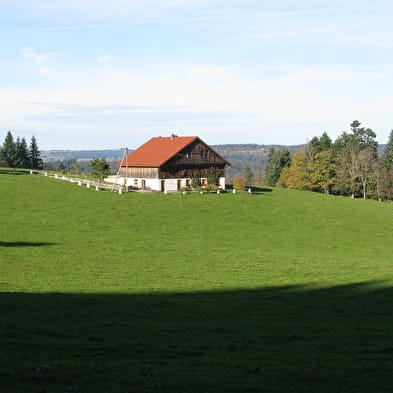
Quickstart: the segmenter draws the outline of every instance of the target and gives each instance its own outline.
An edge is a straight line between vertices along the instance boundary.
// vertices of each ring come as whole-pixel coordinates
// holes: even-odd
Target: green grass
[[[152,194],[99,192],[60,180],[3,171],[0,175],[0,335],[0,384],[2,392],[276,392],[390,392],[393,381],[393,322],[392,305],[393,205],[296,191],[275,189],[256,194]]]

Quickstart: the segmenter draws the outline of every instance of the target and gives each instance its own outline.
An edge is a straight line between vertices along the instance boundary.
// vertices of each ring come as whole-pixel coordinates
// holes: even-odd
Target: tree
[[[359,180],[361,184],[362,189],[363,199],[366,199],[367,195],[367,191],[369,191],[370,186],[376,182],[377,161],[375,157],[374,151],[370,148],[368,148],[360,151],[357,158],[358,162]]]
[[[350,126],[353,134],[355,144],[359,146],[360,150],[369,149],[374,152],[375,158],[377,155],[377,148],[378,144],[375,140],[376,136],[375,132],[372,129],[360,127],[361,123],[355,119]]]
[[[304,148],[304,153],[306,160],[307,161],[311,163],[312,161],[313,163],[314,158],[321,150],[319,139],[318,137],[313,137],[306,145]]]
[[[313,184],[311,180],[310,173],[308,166],[307,160],[304,153],[298,150],[292,157],[290,166],[282,169],[279,181],[279,185],[285,188],[297,189],[306,190],[313,190],[316,188]]]
[[[205,177],[206,177],[207,182],[210,186],[214,187],[216,186],[218,181],[221,174],[221,172],[219,169],[212,167],[211,168],[203,169],[202,172],[202,176]]]
[[[109,173],[109,165],[105,158],[97,159],[96,158],[90,161],[91,170],[91,173],[97,180],[102,181]]]
[[[8,167],[13,168],[17,167],[17,151],[16,144],[13,137],[12,132],[8,131],[1,149],[1,155],[3,160],[4,160]]]
[[[311,172],[310,176],[312,183],[316,185],[319,189],[323,190],[325,194],[330,194],[331,189],[335,182],[336,169],[336,165],[333,154],[332,150],[324,150],[319,153],[317,153],[311,167]]]
[[[233,188],[237,190],[243,190],[245,187],[245,182],[243,176],[238,176],[233,179]]]
[[[43,162],[41,158],[40,157],[41,154],[38,147],[37,141],[34,135],[33,135],[31,139],[29,150],[29,154],[30,164],[31,169],[43,169]]]
[[[377,174],[376,191],[378,200],[393,200],[393,167],[386,167],[382,166],[376,173]]]
[[[317,154],[323,151],[325,151],[331,149],[331,146],[332,142],[330,138],[327,134],[328,133],[324,132],[321,137],[313,137],[310,141],[305,147],[304,152],[306,159],[311,163],[314,159]]]
[[[271,186],[275,186],[280,177],[282,169],[289,166],[291,158],[288,149],[276,150],[273,147],[269,152],[267,164],[265,171],[265,181],[267,185]]]
[[[357,192],[361,189],[364,198],[367,190],[375,179],[370,173],[375,170],[375,161],[377,157],[377,148],[378,144],[375,140],[376,134],[369,128],[360,127],[361,123],[355,119],[350,125],[352,133],[350,134],[343,132],[341,136],[336,140],[333,148],[336,154],[337,162],[337,186],[341,193],[348,193],[354,198]]]
[[[382,156],[380,161],[381,167],[388,168],[393,168],[393,129],[390,134],[389,139]]]
[[[246,167],[243,172],[243,175],[244,181],[246,185],[250,185],[251,184],[254,177],[254,175],[250,167]]]
[[[23,168],[27,168],[30,166],[29,163],[29,154],[27,145],[26,140],[25,138],[19,139],[19,137],[18,136],[16,143],[17,164],[18,167]]]
[[[76,160],[75,160],[72,165],[73,166],[73,170],[76,175],[79,171],[81,166],[79,162]]]
[[[379,162],[379,166],[376,174],[377,176],[376,189],[378,200],[384,199],[393,200],[393,131],[392,129],[387,143],[385,149]]]
[[[194,190],[198,189],[200,186],[200,182],[201,176],[200,171],[196,169],[197,170],[192,170],[188,171],[188,177],[190,178],[191,186]]]
[[[359,174],[359,165],[358,156],[360,151],[358,146],[354,144],[350,144],[341,150],[337,156],[337,177],[336,186],[339,191],[344,194],[349,194],[353,198],[355,198],[355,194],[360,190],[360,184],[358,180]]]
[[[331,149],[332,145],[332,141],[331,139],[325,131],[319,139],[319,142],[321,151],[323,151]]]

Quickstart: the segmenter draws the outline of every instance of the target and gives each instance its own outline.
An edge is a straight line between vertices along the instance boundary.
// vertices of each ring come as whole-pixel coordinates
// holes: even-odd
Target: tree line
[[[41,155],[36,138],[33,134],[31,138],[30,144],[28,145],[25,138],[16,137],[16,141],[9,130],[0,149],[0,166],[15,168],[43,169],[43,162],[39,155]]]
[[[389,140],[382,155],[378,158],[376,135],[373,129],[362,127],[359,121],[355,120],[351,124],[350,132],[344,132],[333,142],[325,131],[320,137],[314,137],[307,143],[303,149],[292,154],[286,149],[270,149],[268,160],[265,170],[265,184],[272,186],[321,192],[328,194],[343,195],[353,197],[372,198],[380,200],[393,200],[393,129],[390,134]]]

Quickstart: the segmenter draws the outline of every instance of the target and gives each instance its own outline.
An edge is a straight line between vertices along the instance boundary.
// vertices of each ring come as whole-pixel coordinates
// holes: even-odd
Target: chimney
[[[171,141],[172,140],[178,136],[172,133],[170,139],[171,137]]]

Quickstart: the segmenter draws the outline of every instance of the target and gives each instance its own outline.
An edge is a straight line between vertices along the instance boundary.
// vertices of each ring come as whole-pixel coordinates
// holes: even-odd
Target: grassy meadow
[[[5,393],[130,392],[391,392],[393,384],[393,241],[393,205],[291,190],[264,189],[257,193],[188,194],[130,193],[120,195],[41,176],[3,170],[0,174],[0,391]]]

